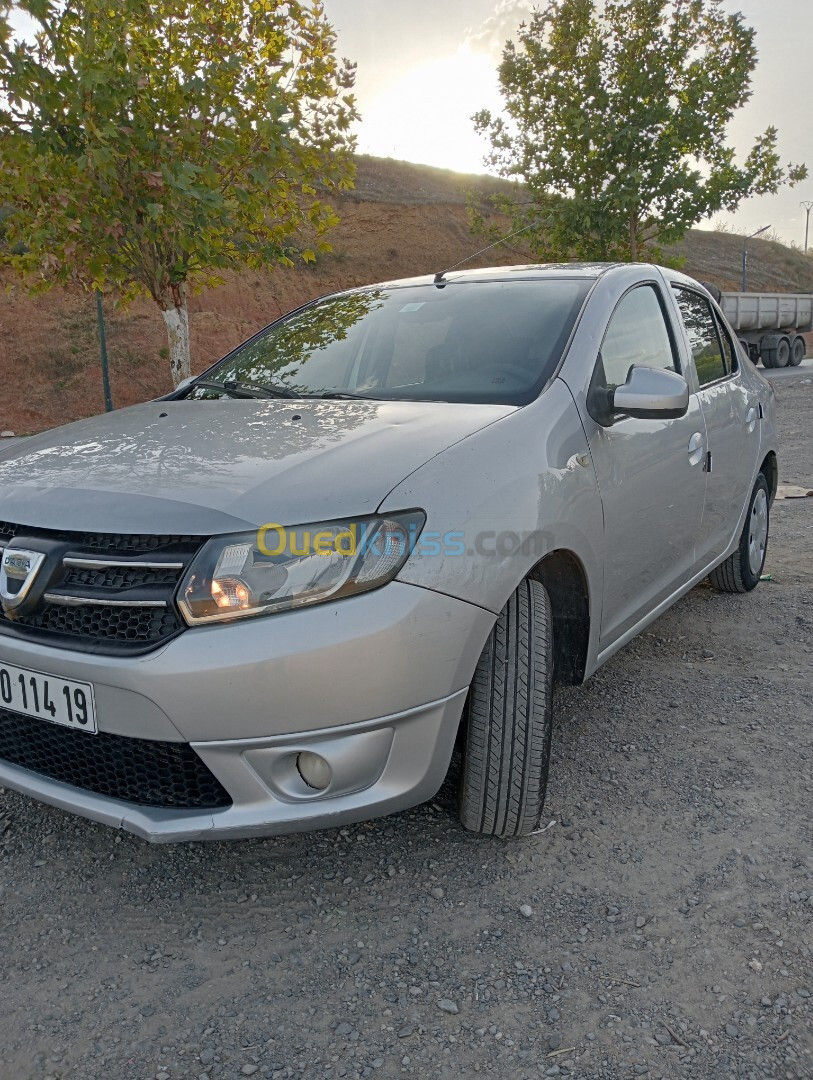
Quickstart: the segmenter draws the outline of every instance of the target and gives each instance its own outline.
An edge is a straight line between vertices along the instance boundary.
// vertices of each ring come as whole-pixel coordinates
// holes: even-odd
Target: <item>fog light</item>
[[[332,777],[330,766],[324,758],[316,753],[306,751],[298,753],[297,760],[297,769],[304,782],[310,787],[316,790],[325,790],[330,784]]]

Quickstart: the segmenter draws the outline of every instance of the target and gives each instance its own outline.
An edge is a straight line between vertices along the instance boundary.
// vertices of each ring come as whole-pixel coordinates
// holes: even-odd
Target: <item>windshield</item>
[[[592,281],[581,279],[515,279],[511,281],[450,283],[440,288],[435,285],[375,288],[326,298],[289,315],[244,344],[205,374],[186,396],[194,398],[233,397],[362,397],[379,399],[515,404],[530,401],[554,372]]]

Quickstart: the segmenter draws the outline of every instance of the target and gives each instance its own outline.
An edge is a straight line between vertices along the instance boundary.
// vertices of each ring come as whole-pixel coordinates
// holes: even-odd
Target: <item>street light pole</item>
[[[813,208],[813,201],[802,201],[799,205],[806,210],[806,218],[805,241],[804,252],[807,256],[808,249],[809,233],[810,215]]]
[[[760,229],[744,238],[742,257],[742,273],[741,292],[747,292],[747,275],[748,255],[747,244],[748,240],[760,235],[772,227],[769,225]]]

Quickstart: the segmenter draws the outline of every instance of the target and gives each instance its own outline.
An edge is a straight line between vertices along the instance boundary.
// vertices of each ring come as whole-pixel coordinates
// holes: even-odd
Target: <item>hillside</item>
[[[312,267],[231,274],[222,288],[205,291],[190,301],[190,324],[194,370],[199,371],[266,323],[308,299],[333,290],[376,281],[432,272],[449,266],[484,245],[468,231],[465,190],[487,194],[503,185],[490,177],[473,177],[386,159],[360,158],[356,189],[335,202],[342,221],[330,238],[335,252]],[[85,416],[102,408],[93,299],[77,290],[57,290],[32,299],[8,278],[6,293],[0,293],[0,428],[28,433]],[[170,390],[163,323],[153,303],[139,300],[124,311],[108,310],[108,333],[114,403],[123,407]],[[726,289],[738,288],[742,238],[727,234],[693,231],[678,249],[688,273]],[[813,291],[813,261],[780,244],[756,240],[750,242],[749,285],[757,291]],[[528,250],[512,244],[500,246],[472,266],[527,262]]]

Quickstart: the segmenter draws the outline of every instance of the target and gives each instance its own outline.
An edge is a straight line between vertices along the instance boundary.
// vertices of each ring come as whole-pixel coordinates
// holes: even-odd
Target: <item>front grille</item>
[[[142,646],[149,644],[157,644],[176,635],[182,628],[178,617],[173,610],[133,607],[73,606],[43,603],[33,614],[16,618],[11,626],[59,635]]]
[[[95,590],[115,591],[152,585],[168,585],[174,587],[177,582],[178,571],[173,569],[159,570],[152,568],[143,568],[136,565],[131,567],[120,566],[88,569],[71,567],[66,574],[63,583],[67,587],[89,587]]]
[[[0,760],[93,793],[145,806],[167,808],[212,809],[230,806],[232,802],[227,792],[189,744],[145,740],[104,733],[90,735],[0,709]]]
[[[38,539],[65,544],[59,565],[48,570],[50,576],[45,593],[35,610],[10,621],[0,610],[0,634],[39,640],[50,645],[108,654],[146,652],[166,642],[187,628],[176,609],[174,595],[179,582],[205,538],[180,535],[99,534],[84,532],[58,532],[0,520],[0,546],[16,540],[35,546]]]

